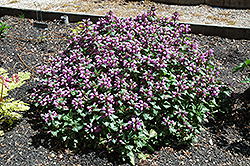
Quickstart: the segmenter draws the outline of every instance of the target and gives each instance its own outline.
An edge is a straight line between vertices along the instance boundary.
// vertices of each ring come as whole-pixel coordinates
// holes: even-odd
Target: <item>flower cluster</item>
[[[19,76],[17,74],[13,74],[15,75],[12,75],[11,79],[12,77],[12,81],[9,77],[3,78],[5,77],[1,75],[0,78],[2,81],[5,87],[5,88],[9,89],[9,85],[6,83],[12,83],[10,82],[17,83],[19,80]]]
[[[39,115],[43,118],[44,118],[44,121],[47,122],[50,120],[54,121],[54,117],[58,116],[57,115],[57,114],[54,110],[52,113],[49,109],[48,113]]]
[[[213,55],[212,49],[204,53],[198,52],[198,43],[185,36],[190,30],[189,26],[177,23],[178,14],[174,13],[171,18],[166,17],[156,18],[156,11],[150,11],[131,18],[118,18],[111,12],[94,24],[89,20],[83,20],[77,29],[72,32],[69,42],[69,47],[62,53],[54,56],[50,66],[41,66],[39,71],[41,78],[39,88],[35,89],[34,96],[37,100],[37,104],[41,106],[46,110],[50,109],[56,115],[49,119],[48,114],[44,115],[46,122],[52,121],[52,128],[54,135],[62,137],[68,145],[80,146],[81,143],[87,146],[94,142],[102,143],[131,158],[134,152],[138,151],[144,146],[149,147],[165,140],[170,140],[171,135],[177,137],[178,142],[187,142],[193,139],[199,128],[200,122],[206,118],[208,113],[216,109],[218,96],[223,92],[226,86],[214,79],[216,75],[210,62]]]

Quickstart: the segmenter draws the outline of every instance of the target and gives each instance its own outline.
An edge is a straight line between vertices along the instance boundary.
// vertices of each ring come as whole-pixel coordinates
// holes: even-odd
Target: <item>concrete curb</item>
[[[82,20],[82,19],[86,19],[90,18],[91,20],[91,21],[95,22],[100,18],[105,16],[97,15],[91,15],[74,13],[64,12],[53,11],[41,10],[42,14],[42,19],[44,20],[48,20],[52,21],[56,19],[59,20],[60,20],[61,16],[67,15],[69,18],[69,22],[78,22]],[[37,19],[37,10],[30,9],[26,9],[7,7],[0,7],[0,16],[6,15],[17,16],[24,14],[24,17],[27,18],[33,19]],[[38,12],[39,20],[40,18],[40,9]]]
[[[202,24],[182,22],[181,23],[185,24],[189,24],[191,27],[191,32],[195,34],[201,34],[213,36],[217,36],[234,39],[246,39],[250,40],[250,27],[244,27],[226,26],[222,25]],[[56,19],[58,20],[63,16],[68,16],[69,22],[78,22],[82,20],[82,19],[86,19],[90,18],[91,21],[95,22],[100,18],[105,16],[99,15],[90,15],[74,13],[64,12],[46,11],[42,10],[42,16],[43,20],[50,20],[52,21]],[[24,14],[25,18],[37,19],[37,12],[36,10],[28,9],[24,9],[5,7],[0,7],[0,16],[6,15],[17,16]],[[39,10],[39,14],[40,16],[40,12]]]
[[[159,2],[169,4],[186,5],[196,5],[205,4],[210,6],[226,8],[246,9],[250,9],[250,4],[249,0],[154,0],[152,1]]]
[[[250,40],[250,27],[245,27],[227,26],[223,25],[207,24],[188,23],[186,23],[186,22],[183,24],[189,24],[191,28],[191,32],[195,34],[200,34],[212,36],[218,36],[233,39],[246,39]]]

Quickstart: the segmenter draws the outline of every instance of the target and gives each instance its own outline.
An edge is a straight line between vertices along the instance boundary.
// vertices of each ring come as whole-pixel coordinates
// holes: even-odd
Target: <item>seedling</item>
[[[3,33],[7,33],[6,29],[11,28],[10,26],[7,26],[7,23],[1,22],[0,23],[0,38],[4,37],[2,35]]]
[[[26,18],[25,17],[24,13],[23,13],[18,16],[22,19]]]
[[[238,66],[233,69],[233,73],[234,73],[240,70],[241,73],[246,67],[249,69],[250,69],[249,65],[250,63],[250,59],[247,59],[244,63],[240,63]],[[246,80],[240,82],[245,83],[250,83],[250,73],[249,76]]]
[[[44,41],[45,37],[43,36],[39,36],[37,42],[40,43]]]

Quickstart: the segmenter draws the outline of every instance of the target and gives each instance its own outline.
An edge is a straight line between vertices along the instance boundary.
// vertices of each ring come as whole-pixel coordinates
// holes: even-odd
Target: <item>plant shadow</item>
[[[77,150],[77,151],[72,149],[66,148],[65,147],[61,140],[57,138],[52,136],[45,128],[44,130],[44,120],[39,116],[42,112],[38,109],[32,104],[30,107],[30,111],[26,112],[24,116],[28,119],[27,121],[29,122],[31,126],[34,131],[38,131],[35,135],[31,136],[32,142],[31,146],[33,146],[38,149],[41,146],[49,151],[57,154],[58,155],[63,154],[63,156],[68,156],[66,157],[71,158],[74,156],[89,156],[92,158],[94,157],[109,163],[111,162],[114,165],[129,165],[128,163],[124,162],[118,154],[114,153],[109,153],[107,149],[103,148],[104,149],[85,148],[84,150]]]
[[[250,155],[250,88],[249,88],[242,93],[239,93],[235,94],[235,98],[233,101],[231,108],[225,113],[216,113],[214,117],[214,118],[209,119],[209,123],[205,124],[206,127],[210,129],[210,131],[215,137],[216,142],[217,146],[224,150],[229,151],[227,150],[232,151],[236,154],[245,156],[249,157]]]
[[[215,143],[221,150],[232,151],[236,154],[246,156],[250,156],[250,96],[250,87],[243,93],[235,94],[235,99],[232,104],[232,109],[230,109],[225,113],[215,113],[214,118],[210,118],[208,123],[204,124],[205,127],[209,128],[209,132],[210,132],[214,135]],[[85,149],[81,151],[75,151],[65,148],[59,139],[51,136],[43,127],[45,122],[41,119],[40,114],[43,113],[32,104],[30,106],[30,111],[27,111],[24,115],[28,120],[33,130],[38,131],[35,135],[31,137],[32,141],[32,145],[36,148],[41,146],[51,151],[58,153],[58,154],[63,153],[64,155],[87,156],[93,155],[97,158],[110,162],[114,165],[130,165],[127,163],[123,162],[118,154],[114,153],[108,153],[108,149],[97,149],[91,148]],[[180,146],[169,146],[178,151],[179,151],[191,148],[187,145]],[[142,163],[136,156],[136,163],[139,165],[148,165],[148,163]],[[160,146],[155,148],[156,151],[160,151],[160,149],[164,146]]]

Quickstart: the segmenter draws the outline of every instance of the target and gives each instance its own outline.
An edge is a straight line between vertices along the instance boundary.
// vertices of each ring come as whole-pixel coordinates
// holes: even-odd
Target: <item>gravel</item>
[[[214,7],[207,6],[202,4],[193,6],[175,5],[171,5],[159,3],[152,2],[148,0],[140,1],[134,1],[118,0],[114,1],[104,0],[55,0],[57,1],[49,0],[42,0],[36,1],[24,0],[20,1],[16,0],[1,0],[0,6],[20,8],[29,9],[36,9],[40,10],[40,8],[44,10],[69,12],[89,14],[104,15],[110,10],[114,10],[114,12],[117,16],[124,17],[134,16],[147,10],[151,8],[149,7],[153,4],[157,7],[157,11],[160,16],[171,16],[172,12],[175,11],[179,12],[181,17],[180,21],[186,22],[208,24],[213,24],[235,26],[246,27],[250,26],[250,9],[230,9]],[[36,5],[33,3],[36,2]]]
[[[20,71],[29,71],[33,73],[31,79],[23,86],[10,94],[11,96],[22,100],[31,104],[31,109],[23,114],[23,118],[11,127],[0,124],[5,130],[5,135],[0,138],[0,165],[128,165],[130,164],[121,162],[119,157],[115,154],[109,154],[104,150],[100,150],[86,149],[81,152],[74,153],[68,149],[62,148],[57,139],[51,137],[43,128],[43,122],[40,117],[40,111],[35,108],[32,104],[32,100],[29,98],[31,89],[37,85],[37,78],[36,74],[25,67],[17,55],[21,55],[22,60],[35,71],[38,66],[49,63],[49,57],[60,52],[67,47],[67,37],[70,32],[70,28],[75,28],[78,24],[71,23],[68,25],[60,24],[58,20],[50,22],[46,22],[49,26],[49,30],[42,30],[34,28],[31,23],[35,20],[23,19],[17,17],[3,16],[0,20],[5,22],[12,27],[4,38],[0,40],[0,55],[3,62],[2,67],[9,70],[10,74],[16,73]],[[203,51],[211,48],[214,49],[214,57],[215,69],[221,73],[217,78],[227,83],[232,82],[232,87],[235,92],[236,99],[229,111],[224,114],[220,113],[216,114],[214,118],[210,118],[208,123],[203,124],[204,131],[198,134],[198,142],[186,147],[161,147],[145,161],[136,158],[136,165],[239,165],[250,165],[250,95],[249,84],[244,84],[240,82],[249,72],[249,70],[232,75],[233,68],[250,57],[250,40],[237,40],[218,37],[189,34],[190,38],[198,40],[200,44],[199,49]],[[42,41],[39,36],[45,37]]]

